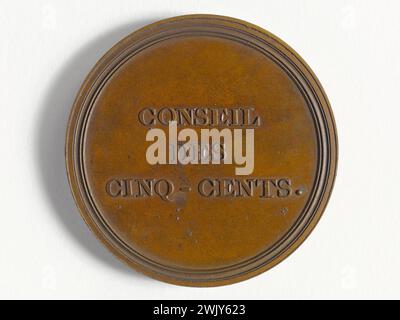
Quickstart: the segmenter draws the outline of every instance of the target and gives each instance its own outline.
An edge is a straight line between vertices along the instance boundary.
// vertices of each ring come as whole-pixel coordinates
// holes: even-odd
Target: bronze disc
[[[334,121],[327,97],[316,77],[304,61],[285,43],[265,30],[244,21],[221,16],[207,15],[189,15],[163,20],[140,29],[119,42],[103,56],[86,78],[75,101],[68,125],[66,147],[67,173],[74,198],[85,222],[110,251],[130,266],[154,278],[174,284],[193,286],[216,286],[238,282],[260,274],[280,262],[295,250],[311,232],[321,216],[332,190],[337,165],[337,142]]]

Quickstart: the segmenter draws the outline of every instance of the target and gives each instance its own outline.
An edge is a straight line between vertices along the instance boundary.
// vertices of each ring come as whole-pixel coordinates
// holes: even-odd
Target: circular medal
[[[68,126],[66,149],[67,171],[72,192],[84,220],[102,243],[115,255],[133,268],[154,278],[174,284],[194,286],[216,286],[242,281],[266,271],[290,255],[312,231],[326,206],[334,181],[337,159],[337,142],[334,121],[327,97],[316,77],[304,61],[287,44],[268,32],[247,22],[222,16],[206,15],[188,15],[160,21],[134,32],[111,48],[95,66],[82,85],[73,107]]]

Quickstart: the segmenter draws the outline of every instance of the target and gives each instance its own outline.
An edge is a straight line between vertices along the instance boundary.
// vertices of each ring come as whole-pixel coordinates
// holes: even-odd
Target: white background
[[[400,298],[400,142],[400,102],[400,1],[276,1],[161,1],[102,1],[96,0],[32,1],[0,0],[0,284],[0,298],[105,298],[152,299],[251,298],[257,299],[288,298]],[[163,18],[190,13],[212,13],[236,17],[256,24],[270,31],[291,45],[310,65],[321,81],[330,99],[336,119],[339,138],[339,169],[333,195],[321,222],[300,249],[275,268],[253,279],[234,285],[215,288],[188,288],[169,285],[150,279],[130,270],[112,256],[86,228],[75,207],[66,181],[63,151],[66,121],[75,95],[86,74],[107,49],[120,39],[139,27]]]

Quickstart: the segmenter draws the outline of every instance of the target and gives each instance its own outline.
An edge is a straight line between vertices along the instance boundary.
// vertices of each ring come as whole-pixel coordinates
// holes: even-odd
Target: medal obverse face
[[[336,169],[337,145],[333,116],[326,96],[318,80],[303,60],[286,44],[266,31],[247,22],[221,16],[205,15],[188,15],[160,21],[133,33],[114,46],[95,66],[83,84],[77,97],[69,120],[66,148],[67,171],[74,198],[85,221],[98,238],[119,258],[132,267],[154,278],[174,284],[194,286],[217,286],[242,281],[268,270],[292,253],[311,232],[323,212],[332,189]]]

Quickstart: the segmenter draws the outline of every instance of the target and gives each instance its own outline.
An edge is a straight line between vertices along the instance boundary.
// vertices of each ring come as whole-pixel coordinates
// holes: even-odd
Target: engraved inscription
[[[298,189],[294,191],[291,179],[287,178],[240,178],[222,177],[214,178],[208,177],[197,182],[197,188],[192,188],[188,185],[175,186],[171,180],[167,179],[145,178],[117,178],[109,180],[106,184],[105,190],[108,195],[114,198],[120,197],[123,198],[146,198],[157,197],[165,201],[172,201],[176,192],[196,192],[201,197],[209,199],[216,198],[242,198],[257,197],[263,199],[274,199],[287,198],[291,196],[299,196],[303,195],[304,191],[298,193]]]
[[[230,178],[205,178],[198,183],[198,191],[201,196],[206,198],[229,197],[239,198],[240,197],[252,197],[256,196],[262,198],[286,198],[292,194],[291,180],[286,178],[273,179],[271,178],[248,178],[244,179]]]
[[[236,164],[235,175],[248,177],[205,177],[196,182],[197,186],[193,188],[189,185],[175,185],[171,180],[163,178],[113,178],[106,183],[105,190],[110,197],[121,198],[143,199],[156,197],[164,201],[174,201],[176,192],[178,197],[182,197],[182,192],[195,192],[204,199],[225,198],[234,198],[284,199],[292,196],[301,197],[305,191],[302,187],[294,188],[291,179],[286,177],[249,177],[254,169],[254,130],[261,125],[261,119],[253,107],[234,107],[230,108],[214,107],[170,107],[156,108],[148,107],[138,111],[138,120],[140,124],[149,128],[144,139],[151,142],[146,151],[146,160],[151,165],[168,164],[179,165]],[[189,128],[178,129],[181,127],[218,127],[214,128],[196,130]]]
[[[194,127],[207,126],[248,127],[255,128],[260,126],[261,120],[259,116],[255,114],[255,109],[250,107],[217,108],[213,107],[194,107],[176,108],[166,107],[159,109],[149,107],[141,110],[138,114],[138,119],[141,124],[145,126],[158,126],[156,125],[168,126],[170,122],[175,121],[177,122],[177,126],[190,126]]]
[[[145,136],[145,140],[152,143],[148,147],[146,153],[146,160],[151,165],[180,164],[184,165],[209,164],[215,165],[226,164],[236,164],[235,175],[251,175],[254,169],[254,129],[260,127],[261,119],[253,107],[234,107],[230,108],[218,107],[166,107],[159,109],[149,107],[139,110],[138,115],[138,122],[144,126],[150,127]],[[223,144],[224,148],[224,157],[222,162],[218,148]],[[200,136],[194,128],[180,128],[182,127],[215,127],[213,128],[200,128]],[[182,147],[178,149],[178,145],[183,143]],[[168,127],[167,131],[162,127]]]
[[[141,198],[145,198],[157,196],[163,200],[168,201],[168,197],[174,192],[174,185],[170,180],[166,179],[154,179],[124,178],[122,179],[115,179],[109,180],[106,184],[106,191],[109,196],[114,197],[124,197]]]

